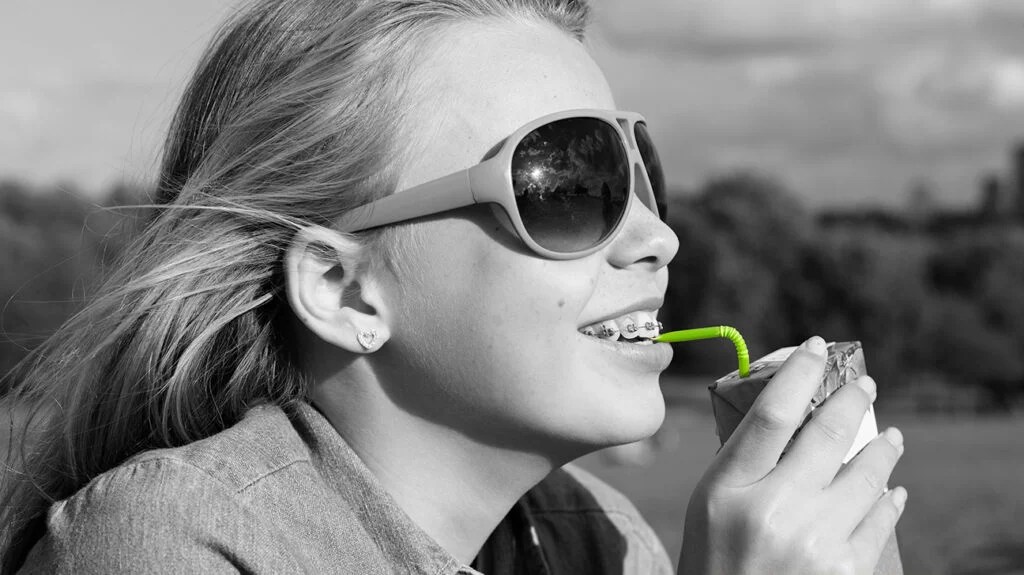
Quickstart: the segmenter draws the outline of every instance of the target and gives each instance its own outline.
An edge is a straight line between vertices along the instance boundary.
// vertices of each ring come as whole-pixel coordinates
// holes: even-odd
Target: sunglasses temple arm
[[[393,194],[351,210],[339,221],[337,229],[343,232],[356,232],[447,211],[477,203],[470,186],[469,169],[457,172]]]

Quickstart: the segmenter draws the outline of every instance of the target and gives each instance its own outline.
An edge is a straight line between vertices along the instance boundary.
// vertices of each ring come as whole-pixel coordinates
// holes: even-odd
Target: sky
[[[904,205],[911,185],[928,185],[939,203],[975,203],[982,172],[1009,173],[1009,147],[1024,137],[1024,0],[591,0],[596,14],[588,44],[611,83],[618,107],[644,113],[663,157],[669,184],[693,188],[709,178],[741,168],[774,175],[811,206],[863,204]],[[0,175],[40,184],[73,182],[86,193],[95,193],[118,181],[140,184],[152,181],[159,147],[176,101],[207,40],[238,0],[105,0],[87,3],[77,0],[3,0],[0,13]]]

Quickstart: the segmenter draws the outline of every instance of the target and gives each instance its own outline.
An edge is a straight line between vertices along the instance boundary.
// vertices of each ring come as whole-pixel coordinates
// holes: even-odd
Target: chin
[[[665,418],[665,403],[660,391],[657,395],[657,401],[650,401],[642,406],[623,406],[618,411],[614,420],[618,423],[615,429],[611,429],[605,446],[619,445],[639,441],[653,436],[661,427]]]
[[[588,413],[579,413],[578,423],[574,431],[580,443],[586,446],[588,451],[639,441],[652,436],[659,430],[664,421],[666,412],[665,402],[659,386],[657,374],[652,374],[652,384],[644,382],[639,386],[634,386],[624,394],[622,389],[602,397],[590,396],[598,402],[586,404]]]

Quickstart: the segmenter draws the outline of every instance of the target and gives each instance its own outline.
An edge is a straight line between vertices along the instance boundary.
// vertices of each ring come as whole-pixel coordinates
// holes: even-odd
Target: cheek
[[[404,303],[410,338],[423,338],[410,344],[418,349],[424,364],[452,385],[472,387],[471,396],[492,392],[505,396],[539,379],[543,374],[570,370],[572,347],[580,315],[593,293],[597,271],[595,263],[582,261],[560,262],[540,259],[498,243],[475,224],[455,219],[445,221],[446,226],[421,242],[422,248],[417,265],[421,272]]]
[[[557,370],[568,358],[569,347],[576,332],[579,315],[593,292],[594,280],[589,270],[563,262],[553,262],[514,252],[495,250],[488,253],[477,253],[458,268],[454,275],[459,279],[447,295],[456,330],[463,338],[462,360],[468,363],[480,362],[478,372],[535,378],[537,370]]]
[[[477,288],[474,294],[464,294],[479,304],[480,317],[484,319],[483,328],[497,329],[500,333],[518,340],[545,338],[551,335],[562,335],[566,328],[575,330],[580,311],[592,295],[594,282],[588,270],[562,262],[553,262],[515,254],[507,258],[491,258],[478,262],[474,269],[473,280]]]

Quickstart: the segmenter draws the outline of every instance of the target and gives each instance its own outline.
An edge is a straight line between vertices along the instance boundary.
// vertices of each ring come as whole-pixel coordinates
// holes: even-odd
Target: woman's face
[[[638,440],[655,432],[665,416],[658,376],[671,359],[670,346],[607,342],[579,332],[585,326],[638,311],[656,314],[667,287],[667,265],[679,247],[674,233],[634,197],[622,231],[606,248],[582,259],[557,262],[534,255],[484,204],[418,220],[410,225],[410,249],[403,256],[389,288],[391,339],[376,355],[374,367],[394,401],[419,416],[496,445],[572,457],[588,449]],[[428,98],[417,103],[407,136],[415,148],[400,177],[399,190],[478,164],[490,149],[524,123],[549,113],[574,108],[616,109],[604,76],[580,43],[546,23],[460,24],[439,37],[414,76]]]

